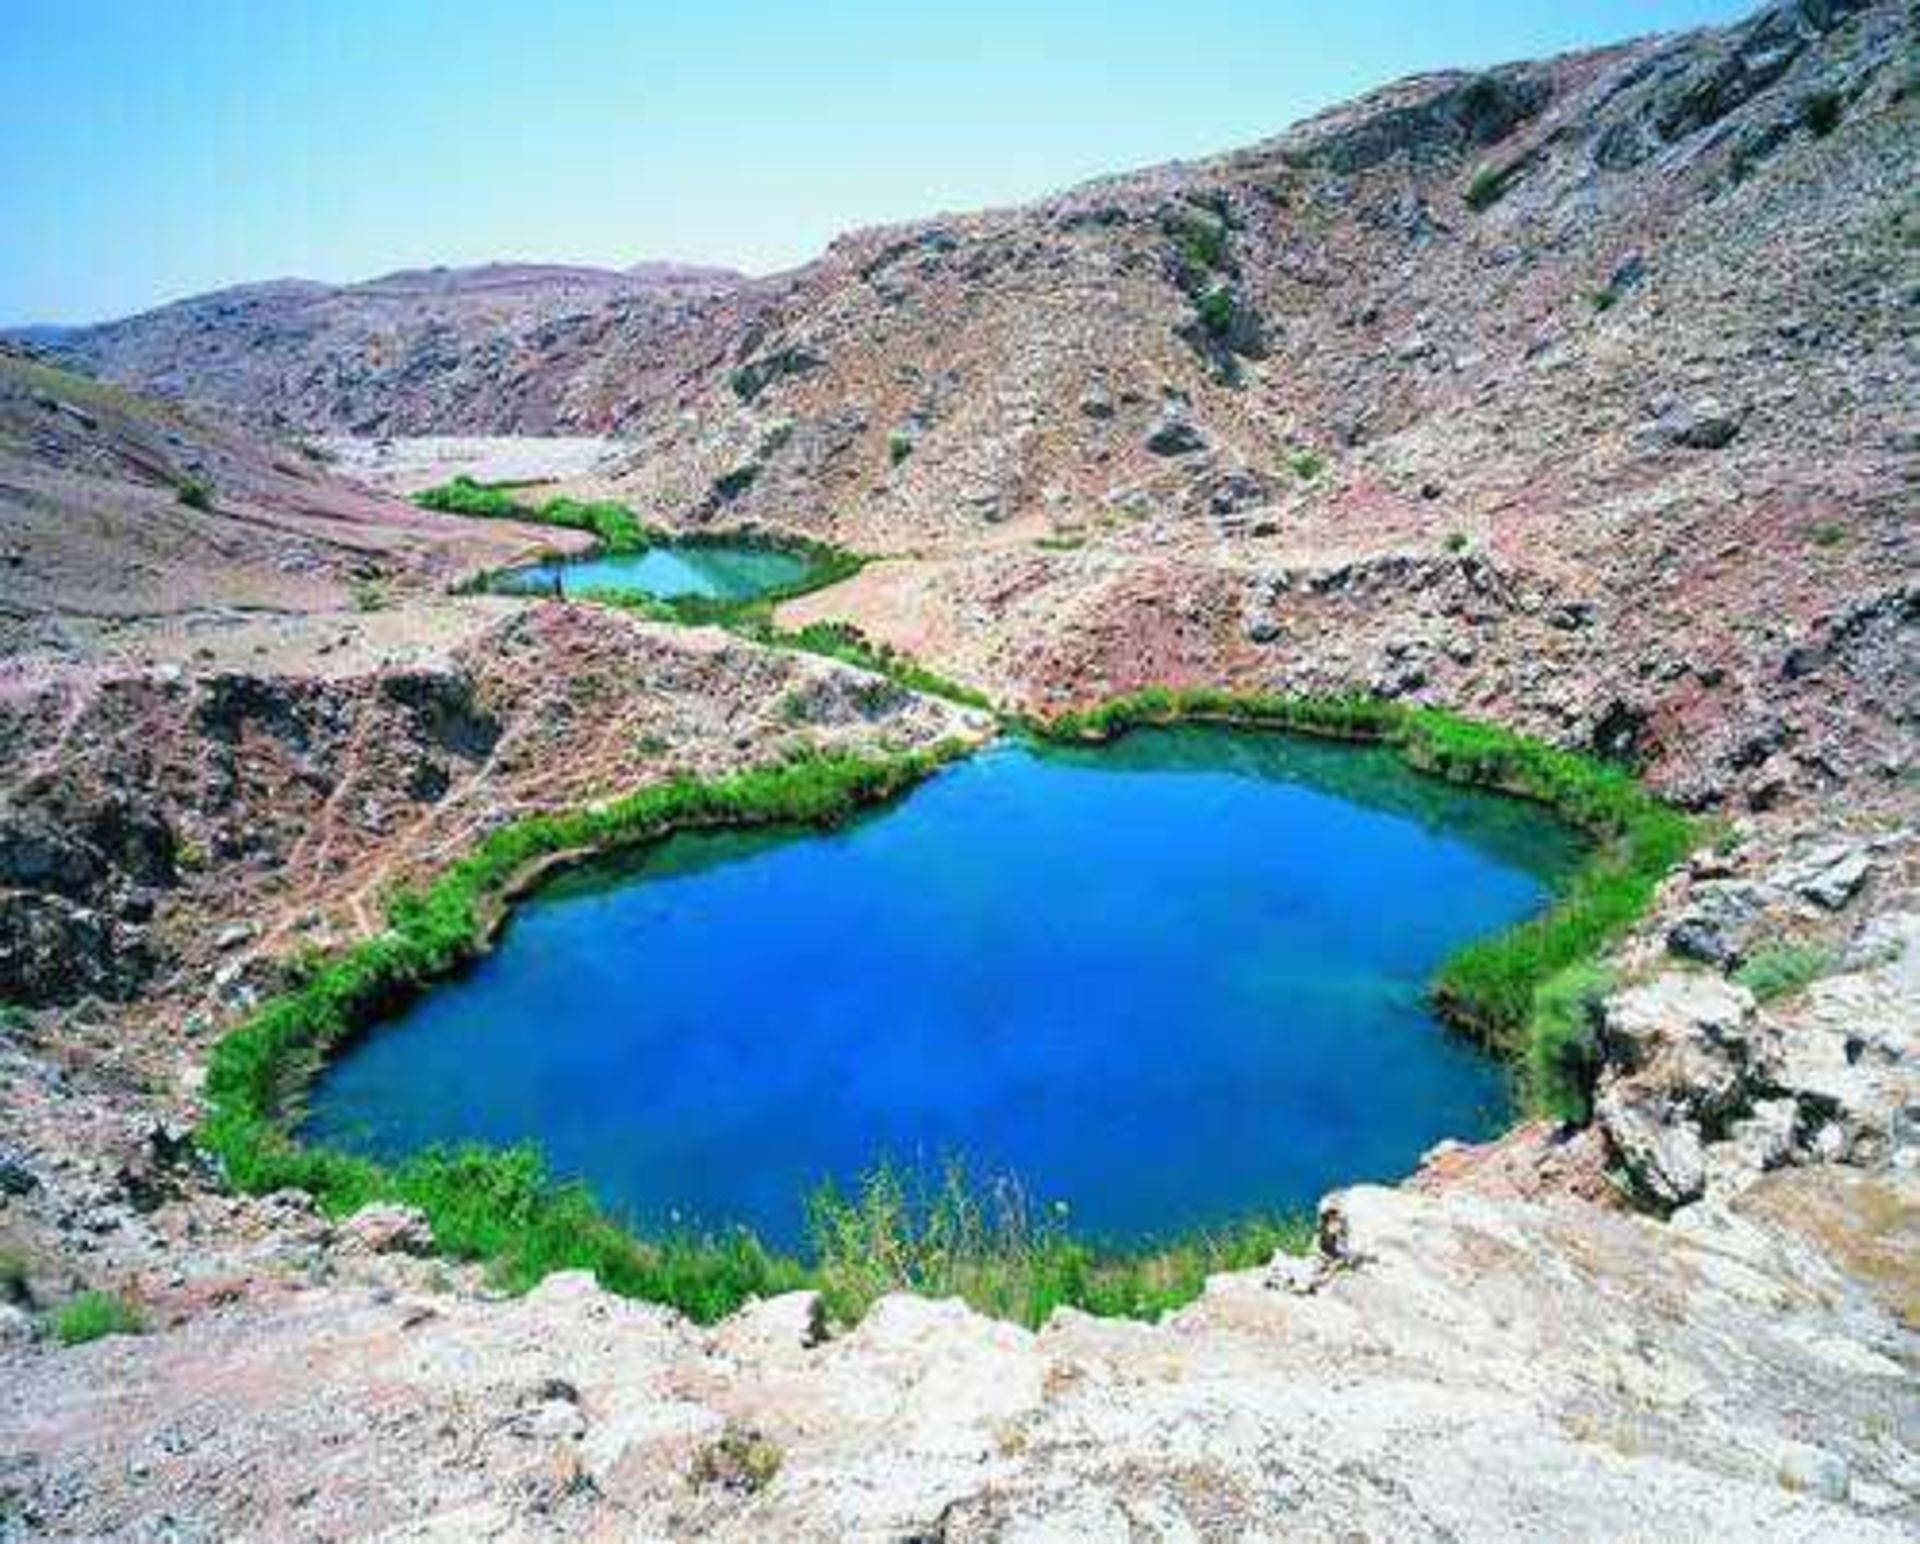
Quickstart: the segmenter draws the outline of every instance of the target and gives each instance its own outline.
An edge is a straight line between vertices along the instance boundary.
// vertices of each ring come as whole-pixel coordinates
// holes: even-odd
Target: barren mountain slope
[[[261,442],[187,410],[66,371],[25,353],[0,349],[0,682],[30,670],[27,654],[89,654],[108,640],[150,639],[158,657],[185,657],[178,643],[185,630],[250,613],[304,614],[375,603],[399,591],[443,587],[452,577],[553,539],[512,524],[487,525],[435,515],[332,478],[301,450]]]
[[[770,301],[758,290],[732,351],[669,403],[635,402],[617,416],[636,444],[623,486],[641,506],[693,522],[756,519],[828,531],[868,549],[911,555],[796,613],[841,612],[1012,698],[1058,702],[1152,681],[1232,680],[1424,695],[1652,763],[1665,787],[1693,801],[1875,769],[1911,723],[1916,423],[1914,192],[1920,133],[1910,8],[1883,2],[1772,7],[1744,26],[1495,71],[1406,82],[1236,156],[1103,182],[1038,206],[850,237]]]
[[[405,271],[345,287],[290,280],[246,286],[193,298],[127,319],[59,333],[52,345],[65,360],[139,388],[217,406],[257,424],[293,431],[415,432],[484,427],[541,433],[578,415],[567,404],[567,375],[583,357],[604,351],[616,329],[624,350],[657,332],[669,336],[740,280],[726,271],[649,263],[623,272],[553,265],[494,264],[475,268]]]

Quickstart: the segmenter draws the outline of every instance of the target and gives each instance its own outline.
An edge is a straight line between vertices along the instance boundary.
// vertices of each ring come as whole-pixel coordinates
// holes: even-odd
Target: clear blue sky
[[[1270,135],[1303,114],[1413,70],[1492,62],[1740,16],[1754,0],[981,0],[962,5],[910,0],[544,0],[0,0],[0,322],[94,320],[228,283],[290,274],[341,281],[408,266],[514,257],[623,266],[647,258],[712,261],[761,272],[797,264],[849,226],[1020,200],[1102,173],[1220,150]]]

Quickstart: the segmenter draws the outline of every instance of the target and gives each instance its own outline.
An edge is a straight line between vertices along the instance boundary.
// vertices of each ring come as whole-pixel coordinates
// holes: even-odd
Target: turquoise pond
[[[580,594],[595,590],[644,595],[659,599],[697,597],[731,601],[750,600],[808,578],[814,566],[804,554],[776,547],[733,543],[656,542],[640,552],[591,555],[583,558],[553,559],[509,570],[491,577],[488,588],[505,594],[550,594],[558,578],[567,593]]]
[[[949,767],[902,798],[837,830],[689,834],[563,875],[517,908],[495,951],[350,1047],[312,1088],[305,1137],[382,1157],[461,1140],[539,1143],[557,1172],[584,1180],[607,1207],[641,1228],[748,1225],[781,1246],[802,1240],[804,1194],[828,1176],[844,1186],[883,1158],[929,1168],[961,1155],[975,1175],[1016,1176],[1034,1203],[1064,1203],[1079,1230],[1115,1242],[1137,1242],[1255,1212],[1309,1207],[1336,1184],[1401,1177],[1438,1138],[1489,1135],[1509,1117],[1506,1072],[1430,1016],[1423,987],[1452,948],[1539,910],[1584,849],[1542,808],[1418,776],[1388,751],[1248,731],[1194,728],[1137,731],[1103,747],[1056,749],[1009,742]]]

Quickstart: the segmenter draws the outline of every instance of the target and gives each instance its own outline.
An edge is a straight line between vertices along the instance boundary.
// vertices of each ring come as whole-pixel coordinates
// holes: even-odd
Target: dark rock
[[[1206,448],[1206,441],[1197,429],[1182,414],[1169,409],[1158,418],[1145,437],[1145,447],[1154,454],[1164,456],[1185,455]]]
[[[1617,699],[1605,709],[1597,720],[1591,733],[1590,744],[1597,755],[1615,760],[1631,760],[1638,751],[1647,720],[1646,710]]]
[[[1726,969],[1737,966],[1744,958],[1755,929],[1766,910],[1772,892],[1754,883],[1731,880],[1714,880],[1695,884],[1685,908],[1668,932],[1667,943],[1670,953]]]
[[[807,345],[795,344],[778,349],[760,358],[748,361],[733,371],[729,382],[741,401],[750,403],[775,382],[823,368],[827,360]]]
[[[419,739],[469,762],[481,762],[492,752],[502,733],[499,721],[474,704],[471,682],[463,677],[439,672],[396,672],[381,677],[382,694],[407,709],[412,731]]]
[[[39,1189],[41,1183],[38,1177],[18,1155],[0,1149],[0,1196],[18,1197],[28,1195]]]
[[[156,965],[151,950],[138,930],[117,926],[105,913],[56,895],[18,892],[0,895],[0,998],[31,1005],[69,1003],[88,993],[113,1000],[124,1000],[135,994],[150,977]]]
[[[89,897],[103,879],[105,867],[97,853],[62,831],[44,813],[22,809],[0,812],[0,884],[12,888],[54,892],[77,900]]]

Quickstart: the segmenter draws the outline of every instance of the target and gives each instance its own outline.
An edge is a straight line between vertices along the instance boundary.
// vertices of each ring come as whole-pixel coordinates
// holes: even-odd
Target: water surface
[[[804,554],[766,545],[668,542],[657,542],[640,552],[595,555],[573,559],[551,559],[494,575],[488,587],[507,594],[551,594],[557,577],[570,595],[602,590],[668,599],[699,597],[731,601],[748,600],[801,581],[813,568]]]
[[[1005,746],[950,767],[900,801],[833,833],[692,833],[568,875],[519,908],[495,952],[351,1049],[314,1089],[308,1136],[388,1158],[434,1142],[538,1140],[555,1165],[638,1225],[746,1223],[781,1245],[799,1240],[802,1194],[828,1175],[845,1184],[883,1156],[929,1164],[962,1153],[976,1170],[1017,1174],[1037,1203],[1063,1202],[1088,1233],[1133,1242],[1257,1211],[1309,1206],[1338,1183],[1401,1177],[1436,1139],[1490,1134],[1509,1116],[1504,1071],[1431,1019],[1424,984],[1450,949],[1532,912],[1579,856],[1575,840],[1542,809],[1418,777],[1387,751],[1251,732],[1191,728],[1139,731],[1098,749]]]

